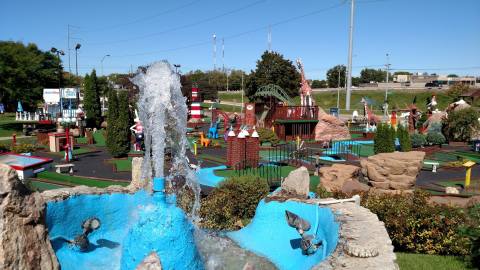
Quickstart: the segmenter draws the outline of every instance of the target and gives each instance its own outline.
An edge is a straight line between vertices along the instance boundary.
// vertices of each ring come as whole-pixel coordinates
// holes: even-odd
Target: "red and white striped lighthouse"
[[[200,100],[199,91],[198,87],[192,87],[191,100],[190,110],[191,120],[193,122],[200,122],[202,117],[201,103]]]

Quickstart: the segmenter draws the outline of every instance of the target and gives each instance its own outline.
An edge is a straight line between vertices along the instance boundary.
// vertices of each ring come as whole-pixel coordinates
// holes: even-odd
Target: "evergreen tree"
[[[380,124],[377,126],[377,130],[374,139],[374,150],[375,154],[382,153],[394,152],[395,150],[395,130],[391,127],[388,125],[384,124]]]
[[[102,115],[101,110],[100,98],[99,91],[100,91],[98,81],[95,70],[93,70],[90,75],[86,74],[84,81],[84,109],[86,116],[87,127],[100,127]]]
[[[400,147],[402,152],[406,152],[411,151],[412,147],[412,143],[410,137],[410,136],[406,128],[401,125],[398,125],[397,132],[397,136],[399,140],[400,144]]]
[[[115,156],[114,153],[118,152],[116,148],[117,148],[116,135],[117,137],[117,122],[119,115],[119,104],[116,91],[109,91],[108,101],[107,122],[107,126],[106,145],[108,150],[111,154]]]
[[[383,152],[394,152],[395,150],[395,144],[396,132],[394,128],[389,125],[385,124],[384,124],[386,131],[387,135],[385,143],[385,151]]]
[[[122,156],[128,154],[130,147],[130,138],[131,134],[129,128],[131,121],[129,110],[129,104],[128,93],[125,91],[121,91],[119,94],[119,105],[117,125],[117,131],[118,133],[117,140],[119,147],[119,155]]]

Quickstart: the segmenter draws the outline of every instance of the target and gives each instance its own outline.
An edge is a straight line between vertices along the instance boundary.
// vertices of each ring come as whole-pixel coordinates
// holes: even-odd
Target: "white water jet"
[[[189,166],[186,156],[186,151],[188,143],[186,136],[187,120],[188,109],[186,103],[186,99],[182,94],[181,89],[180,78],[172,69],[170,64],[166,61],[161,61],[153,63],[145,69],[139,71],[137,75],[131,81],[139,87],[139,99],[137,104],[140,119],[144,127],[145,149],[144,161],[142,165],[142,178],[147,179],[160,178],[164,177],[165,150],[167,147],[171,149],[172,157],[172,165],[167,178],[167,182],[171,184],[171,180],[177,177],[183,177],[187,185],[191,188],[195,195],[195,201],[193,206],[191,215],[194,222],[198,222],[198,211],[200,207],[200,187],[196,178],[196,174]]]

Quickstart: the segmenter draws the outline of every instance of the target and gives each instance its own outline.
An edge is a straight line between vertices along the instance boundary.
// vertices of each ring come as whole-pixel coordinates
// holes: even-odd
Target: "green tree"
[[[128,97],[128,93],[124,90],[117,94],[117,91],[110,91],[109,94],[108,118],[107,133],[107,140],[106,142],[107,148],[110,154],[115,157],[122,157],[129,153],[130,146],[130,134],[129,130],[130,118]]]
[[[360,78],[362,82],[363,83],[378,82],[382,82],[386,80],[386,71],[384,71],[380,69],[375,70],[377,69],[364,68],[360,73]]]
[[[62,68],[57,57],[49,52],[40,51],[35,44],[24,45],[22,42],[0,41],[0,99],[4,104],[7,110],[12,111],[16,109],[17,103],[20,99],[25,110],[35,109],[38,103],[42,101],[43,88],[58,88],[59,84],[58,67]]]
[[[327,86],[327,81],[325,80],[313,80],[311,86],[313,88],[327,88],[328,84]]]
[[[478,119],[480,117],[480,113],[476,110],[472,108],[469,108],[450,112],[446,120],[445,121],[446,131],[445,133],[450,140],[467,142],[471,139],[473,134],[479,131],[480,125]]]
[[[86,75],[84,79],[84,109],[87,119],[86,118],[87,123],[87,127],[100,127],[101,122],[102,120],[102,116],[100,100],[100,96],[99,92],[100,92],[99,85],[95,70],[93,70],[90,75]]]
[[[119,103],[116,91],[109,91],[108,101],[107,122],[107,126],[106,145],[109,152],[113,155],[117,152],[117,142],[116,138],[118,133],[117,124],[119,116]]]
[[[119,108],[117,124],[118,134],[118,142],[120,150],[119,156],[127,155],[130,149],[130,140],[131,134],[129,128],[132,121],[129,108],[129,102],[128,93],[125,91],[121,91],[119,94]]]
[[[257,61],[256,69],[251,72],[246,85],[246,95],[252,100],[259,87],[271,84],[279,85],[291,98],[299,95],[300,81],[300,75],[296,68],[290,60],[284,59],[283,55],[276,52],[271,52],[265,51],[261,57],[261,59]]]
[[[469,90],[469,86],[468,85],[460,84],[453,84],[455,85],[451,85],[447,91],[447,96],[450,98],[451,102],[454,102],[459,100],[461,95],[465,93]]]
[[[393,128],[386,124],[380,124],[377,126],[377,130],[374,139],[374,150],[375,154],[382,153],[394,152],[395,150],[395,131]]]
[[[459,76],[455,74],[450,74],[448,75],[447,76],[447,77],[452,78],[458,78]]]
[[[407,129],[402,125],[398,125],[397,130],[397,138],[399,139],[400,147],[400,148],[402,152],[406,152],[411,151],[412,147],[412,143]]]
[[[328,87],[333,88],[340,87],[344,87],[346,78],[346,67],[343,65],[337,65],[327,71],[326,77],[327,79]]]
[[[411,73],[407,71],[397,71],[392,74],[394,75],[411,75]]]

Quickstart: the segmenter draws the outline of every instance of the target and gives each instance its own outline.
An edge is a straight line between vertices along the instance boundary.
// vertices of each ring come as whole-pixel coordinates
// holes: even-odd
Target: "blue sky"
[[[101,60],[104,55],[111,54],[104,61],[104,73],[128,72],[132,66],[144,65],[156,60],[166,59],[172,63],[181,64],[181,72],[198,69],[213,69],[213,32],[217,37],[217,68],[222,66],[221,39],[225,37],[225,67],[247,70],[255,68],[256,61],[267,48],[268,25],[272,25],[272,48],[292,60],[299,58],[303,60],[308,77],[314,79],[324,79],[327,68],[347,62],[349,13],[350,9],[349,1],[337,0],[250,0],[240,1],[202,0],[124,1],[116,0],[52,1],[17,0],[2,2],[0,7],[0,39],[36,43],[41,49],[48,50],[53,46],[67,51],[67,27],[71,23],[71,48],[78,42],[82,44],[79,54],[79,72],[83,74],[94,68],[101,72]],[[407,69],[413,72],[426,71],[441,74],[455,73],[463,75],[480,75],[480,1],[476,0],[356,0],[354,42],[353,72],[356,76],[363,67],[383,68],[388,52],[392,69]],[[73,73],[75,69],[75,53],[72,49],[70,64]],[[68,57],[64,56],[64,66],[68,71]]]

